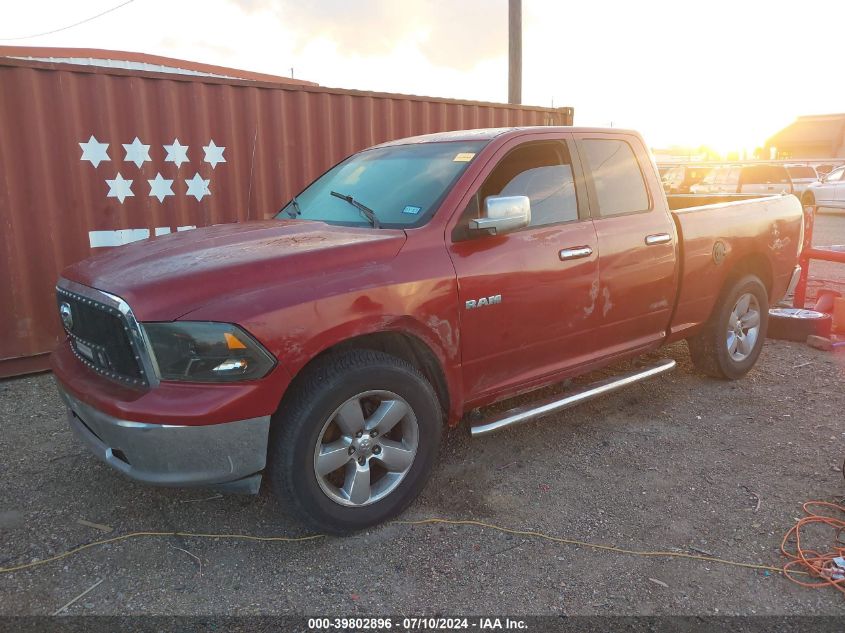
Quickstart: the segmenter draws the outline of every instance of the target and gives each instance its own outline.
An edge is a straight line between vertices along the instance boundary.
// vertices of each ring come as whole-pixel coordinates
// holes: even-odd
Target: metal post
[[[803,206],[804,222],[804,241],[802,245],[802,252],[798,262],[802,268],[798,282],[794,290],[793,303],[793,307],[804,309],[806,301],[806,293],[809,274],[809,263],[810,261],[809,252],[812,246],[816,207],[812,206]]]
[[[508,103],[513,104],[521,104],[522,99],[522,0],[509,0],[509,65],[508,88]]]

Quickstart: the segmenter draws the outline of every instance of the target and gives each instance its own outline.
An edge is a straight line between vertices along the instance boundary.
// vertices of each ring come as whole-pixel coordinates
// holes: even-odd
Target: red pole
[[[812,244],[816,206],[807,206],[803,207],[804,215],[804,237],[801,254],[799,261],[801,268],[799,280],[794,291],[793,307],[798,308],[805,308],[806,292],[809,270],[809,264],[810,260],[809,253]]]

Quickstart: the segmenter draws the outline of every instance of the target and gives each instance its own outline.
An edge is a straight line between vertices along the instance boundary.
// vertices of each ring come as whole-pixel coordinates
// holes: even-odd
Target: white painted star
[[[178,138],[174,140],[173,145],[165,145],[163,146],[167,153],[165,161],[174,162],[178,168],[183,162],[189,162],[187,155],[188,146],[180,145]]]
[[[139,169],[145,161],[150,161],[149,150],[150,145],[146,145],[141,142],[137,135],[132,144],[122,144],[126,152],[125,161],[130,162],[134,162]]]
[[[227,160],[223,157],[223,153],[226,147],[217,147],[212,139],[208,146],[202,146],[205,153],[204,161],[210,163],[213,169],[215,168],[217,164],[223,162],[224,164]]]
[[[186,195],[195,197],[198,202],[206,195],[211,195],[209,188],[210,179],[208,180],[202,179],[199,173],[195,173],[194,177],[189,180],[185,180],[187,187]]]
[[[82,155],[80,160],[88,160],[96,168],[100,162],[106,161],[110,161],[107,151],[109,144],[107,143],[100,143],[92,134],[90,138],[86,143],[79,143],[79,145],[82,149]]]
[[[164,179],[158,172],[155,179],[148,180],[150,187],[150,191],[149,196],[152,197],[154,196],[158,198],[159,202],[163,202],[166,197],[175,195],[172,189],[173,180]]]
[[[134,197],[134,194],[131,190],[131,188],[133,181],[124,179],[119,172],[114,180],[107,179],[106,182],[109,187],[109,191],[106,197],[117,197],[122,205],[126,197]]]

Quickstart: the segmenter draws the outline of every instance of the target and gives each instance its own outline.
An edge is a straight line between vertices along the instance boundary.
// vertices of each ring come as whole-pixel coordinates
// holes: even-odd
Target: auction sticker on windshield
[[[453,159],[453,162],[467,162],[471,161],[474,157],[476,153],[467,152],[458,153]]]
[[[402,212],[408,214],[413,214],[415,215],[419,213],[421,209],[421,207],[417,206],[412,206],[408,205],[410,206],[405,206]]]

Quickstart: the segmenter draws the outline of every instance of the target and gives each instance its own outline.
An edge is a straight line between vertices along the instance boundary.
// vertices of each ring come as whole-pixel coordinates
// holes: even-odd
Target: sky
[[[639,129],[652,147],[709,145],[719,151],[751,150],[799,115],[845,112],[845,88],[839,44],[845,19],[845,1],[817,0],[811,3],[747,0],[670,1],[644,0],[523,0],[523,104],[575,107],[575,124]],[[148,53],[274,74],[309,80],[324,86],[500,102],[507,101],[507,0],[136,0],[90,22],[57,33],[23,39],[13,39],[64,27],[119,5],[123,0],[31,0],[7,5],[0,28],[0,44],[114,49]]]

